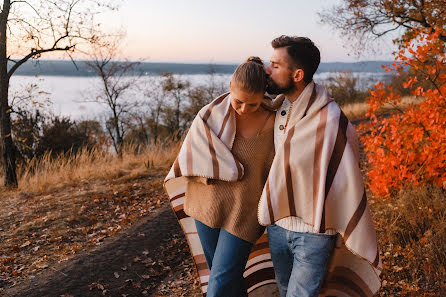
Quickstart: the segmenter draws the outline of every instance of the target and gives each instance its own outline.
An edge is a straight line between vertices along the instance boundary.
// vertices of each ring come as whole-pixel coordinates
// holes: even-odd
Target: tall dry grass
[[[364,118],[368,110],[368,104],[365,102],[361,102],[359,103],[355,103],[347,104],[341,107],[342,110],[347,117],[351,120],[358,120]],[[395,105],[387,104],[381,107],[380,112],[387,112],[393,110],[397,108],[403,108],[411,105],[420,103],[422,100],[421,98],[413,96],[407,96],[402,98],[402,100],[399,104]]]
[[[175,142],[167,140],[155,145],[151,144],[144,146],[132,145],[128,145],[123,148],[121,157],[112,152],[97,148],[89,150],[85,148],[76,153],[69,152],[54,158],[50,153],[46,153],[43,157],[34,159],[22,168],[18,168],[19,176],[19,191],[25,191],[29,193],[36,193],[53,190],[86,182],[90,180],[101,179],[107,180],[123,176],[130,179],[142,175],[146,174],[148,168],[152,168],[167,169],[172,163],[179,149],[180,142]]]
[[[372,207],[374,211],[379,238],[384,269],[383,278],[383,287],[380,296],[445,296],[446,288],[446,191],[433,185],[403,190],[387,200],[376,200]]]

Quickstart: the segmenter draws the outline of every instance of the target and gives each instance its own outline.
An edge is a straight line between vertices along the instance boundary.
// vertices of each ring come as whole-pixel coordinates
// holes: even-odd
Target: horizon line
[[[229,62],[219,61],[221,62],[215,61],[210,62],[202,61],[204,62],[194,61],[149,61],[145,60],[139,61],[137,59],[133,60],[125,60],[115,59],[111,61],[125,62],[129,62],[152,63],[173,64],[177,64],[206,65],[204,64],[213,65],[238,65],[240,62]],[[40,61],[52,61],[77,62],[90,61],[93,59],[73,59],[75,60],[67,59],[45,59],[39,58],[41,59],[31,59],[25,62],[33,62],[37,63]],[[327,63],[340,63],[349,64],[354,63],[377,62],[390,62],[394,60],[361,60],[359,61],[328,61],[320,62],[320,64]]]

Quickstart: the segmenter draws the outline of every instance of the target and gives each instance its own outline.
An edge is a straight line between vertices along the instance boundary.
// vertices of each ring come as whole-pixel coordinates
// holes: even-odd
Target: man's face
[[[288,93],[294,90],[295,86],[292,75],[293,74],[291,65],[289,63],[289,57],[287,51],[285,47],[281,48],[274,49],[274,51],[270,61],[270,66],[266,67],[266,71],[269,76],[268,81],[267,92],[271,94],[275,94]]]

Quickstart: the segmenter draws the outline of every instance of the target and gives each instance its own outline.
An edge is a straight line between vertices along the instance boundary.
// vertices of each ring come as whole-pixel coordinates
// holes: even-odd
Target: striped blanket
[[[291,109],[289,124],[282,147],[277,150],[259,205],[258,219],[261,225],[270,225],[283,218],[291,216],[300,218],[305,224],[312,226],[315,233],[324,233],[327,229],[335,230],[338,234],[338,243],[333,257],[322,293],[328,296],[361,296],[372,296],[380,287],[379,275],[381,267],[375,230],[367,200],[362,175],[359,166],[359,150],[357,137],[354,128],[335,102],[329,97],[323,87],[311,83],[305,89],[299,98],[298,105],[304,108]]]
[[[187,238],[200,278],[203,295],[206,296],[209,272],[193,218],[189,217],[184,213],[183,208],[187,183],[186,176],[198,176],[227,181],[236,181],[242,179],[244,174],[243,165],[235,159],[231,152],[236,130],[235,121],[235,112],[230,105],[230,99],[228,94],[224,94],[202,108],[194,120],[189,131],[186,136],[179,153],[172,167],[165,180],[164,187],[170,199],[171,205]],[[273,296],[270,292],[276,290],[273,266],[269,252],[268,238],[266,232],[259,239],[253,247],[244,272],[245,282],[248,288],[249,296]]]
[[[322,231],[326,228],[334,228],[341,234],[322,290],[320,296],[372,296],[380,287],[379,275],[380,267],[374,230],[364,192],[359,199],[353,189],[357,190],[359,180],[364,191],[360,172],[343,169],[353,167],[358,168],[358,152],[353,128],[337,106],[329,100],[322,88],[317,88],[314,95],[305,99],[309,101],[303,120],[291,116],[286,143],[276,154],[268,181],[262,195],[259,211],[259,221],[266,226],[283,217],[291,215],[301,216],[299,200],[295,205],[293,214],[282,205],[290,205],[291,197],[302,197],[299,193],[318,193],[327,191],[323,201],[310,202],[316,215],[313,222],[313,211],[307,211],[312,208],[307,206],[301,218],[315,226],[315,230]],[[184,214],[183,207],[188,176],[197,176],[228,181],[235,181],[243,178],[243,166],[232,155],[231,150],[236,131],[235,122],[235,113],[231,107],[228,94],[224,94],[203,108],[195,118],[171,169],[166,177],[164,186],[171,204],[187,238],[200,278],[203,295],[206,295],[209,272],[193,219]],[[267,235],[265,232],[254,246],[245,269],[244,275],[250,296],[272,296],[276,290],[273,268],[268,246]],[[312,177],[309,173],[309,167],[299,165],[294,162],[309,156],[308,147],[315,148],[307,143],[318,140],[316,149],[321,157],[318,162],[312,154],[311,167],[319,168],[321,181],[303,186],[301,176],[306,175]],[[342,220],[348,221],[347,226],[333,224],[337,216],[343,216]],[[346,144],[341,152],[333,147],[338,148],[343,136]],[[339,194],[355,194],[354,198],[345,199]],[[327,173],[328,189],[323,176],[323,172]],[[339,124],[334,127],[336,112]],[[328,156],[330,166],[324,167]],[[350,201],[344,205],[337,200]],[[311,133],[318,135],[315,139],[310,137]],[[323,128],[318,123],[322,121],[326,124]],[[334,161],[329,155],[338,157]],[[374,256],[370,255],[370,250],[374,250]],[[342,131],[331,135],[337,129]],[[303,167],[305,174],[299,172]],[[334,176],[329,178],[328,171]],[[313,168],[311,173],[318,173]],[[300,143],[295,141],[305,139]],[[311,214],[309,221],[307,215]]]

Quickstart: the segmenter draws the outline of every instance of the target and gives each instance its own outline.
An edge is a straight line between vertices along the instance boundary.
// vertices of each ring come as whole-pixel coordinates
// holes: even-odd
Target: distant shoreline
[[[57,76],[80,77],[88,77],[95,76],[94,72],[86,67],[85,61],[76,61],[76,67],[72,61],[62,60],[33,60],[27,62],[17,69],[14,75],[33,76],[39,75],[44,76]],[[208,74],[212,73],[219,74],[232,74],[237,66],[236,64],[215,64],[209,63],[205,64],[179,63],[143,62],[135,67],[135,72],[145,75],[159,75],[165,72],[171,72],[175,74]],[[342,72],[347,71],[356,72],[385,73],[381,66],[393,62],[387,61],[363,61],[359,62],[331,62],[321,63],[317,73],[332,72]],[[12,63],[7,66],[11,67]]]

